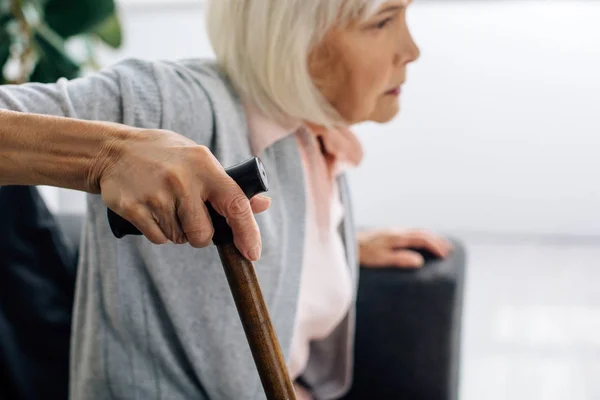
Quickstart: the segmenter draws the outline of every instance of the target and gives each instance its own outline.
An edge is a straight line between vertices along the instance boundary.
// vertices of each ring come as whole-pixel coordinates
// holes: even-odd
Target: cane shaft
[[[275,331],[272,324],[252,263],[245,258],[237,249],[234,244],[223,244],[218,246],[219,253],[229,284],[261,381],[268,400],[296,400],[293,388]]]

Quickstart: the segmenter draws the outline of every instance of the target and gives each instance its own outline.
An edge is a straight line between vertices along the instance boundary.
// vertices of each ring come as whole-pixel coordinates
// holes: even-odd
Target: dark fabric
[[[77,252],[80,243],[82,231],[82,227],[84,223],[84,217],[82,214],[78,214],[58,213],[56,215],[56,219],[60,226],[62,232],[65,236],[68,241],[69,245],[73,247]]]
[[[422,400],[453,400],[457,398],[464,272],[466,259],[464,249],[459,243],[453,242],[456,250],[448,260],[438,261],[426,254],[427,264],[422,269],[414,270],[361,268],[360,282],[358,290],[354,381],[350,393],[343,399],[348,400],[378,399],[383,400],[401,399]]]
[[[66,399],[68,394],[68,371],[70,328],[76,269],[76,248],[67,242],[54,218],[47,208],[35,187],[0,187],[0,399],[22,400],[53,399]]]
[[[357,327],[355,350],[355,366],[353,387],[345,400],[361,400],[368,399],[455,400],[457,396],[463,288],[466,257],[461,243],[453,242],[457,250],[449,260],[437,261],[430,254],[424,254],[427,264],[422,270],[373,269],[362,268],[357,305]],[[0,273],[0,399],[30,399],[35,398],[66,399],[69,323],[75,272],[76,251],[71,247],[78,244],[83,217],[76,215],[61,215],[56,218],[67,238],[66,242],[57,230],[55,222],[36,193],[28,188],[0,188],[0,251],[2,266]],[[47,285],[33,284],[37,279],[20,279],[23,293],[11,296],[5,291],[7,262],[4,256],[10,242],[5,238],[10,226],[15,226],[16,220],[21,220],[19,245],[9,252],[13,254],[23,253],[22,260],[32,260],[28,252],[17,252],[15,248],[42,248],[44,254],[55,252],[54,259],[69,267],[53,269],[48,257],[33,257],[38,260],[34,265],[45,265],[49,267],[28,269],[34,271],[45,270],[49,273],[40,278]],[[21,340],[14,339],[14,328],[7,330],[6,299],[19,316],[19,303],[28,304],[34,320],[40,321],[41,329],[19,329],[30,333]],[[43,348],[52,353],[37,352],[34,356],[13,343],[32,343],[34,348]],[[48,302],[30,299],[26,294],[38,296],[41,292],[49,292]],[[55,290],[47,290],[49,281],[58,283],[54,288],[62,287],[67,294],[62,296]],[[40,309],[56,310],[40,316]],[[38,211],[29,214],[24,211],[28,208]],[[58,316],[51,321],[47,316],[51,314]],[[11,364],[16,365],[9,371],[6,367]],[[26,379],[18,379],[19,375],[31,377]],[[6,353],[6,345],[14,351]],[[32,277],[41,276],[37,271]],[[23,391],[16,395],[16,388]],[[46,340],[40,347],[40,340]]]

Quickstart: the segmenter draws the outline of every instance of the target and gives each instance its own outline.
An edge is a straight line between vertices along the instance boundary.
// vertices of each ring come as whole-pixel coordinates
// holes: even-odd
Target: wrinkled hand
[[[452,252],[452,246],[449,241],[438,235],[422,230],[404,230],[382,229],[361,232],[357,235],[359,244],[360,260],[361,265],[369,267],[386,267],[417,268],[424,265],[424,260],[422,255],[410,249],[420,249],[428,251],[441,258],[445,258]]]
[[[102,197],[107,206],[131,223],[155,244],[163,244],[169,241],[179,244],[188,242],[195,248],[208,246],[215,232],[204,201],[209,201],[218,213],[225,216],[233,231],[235,245],[246,258],[254,261],[260,258],[262,246],[259,229],[253,214],[265,211],[270,205],[270,198],[258,194],[250,202],[234,180],[230,178],[217,160],[207,147],[198,145],[190,139],[170,131],[127,128],[132,135],[124,135],[124,139],[114,141],[105,152],[107,156],[99,161],[90,179],[97,179]]]

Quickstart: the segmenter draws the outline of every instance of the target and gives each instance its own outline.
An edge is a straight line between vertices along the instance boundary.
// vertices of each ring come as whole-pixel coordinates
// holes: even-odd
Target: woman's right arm
[[[134,139],[133,131],[125,126],[37,114],[23,113],[0,109],[0,186],[13,185],[44,185],[61,187],[100,194],[97,169],[101,167],[100,159],[111,160],[118,156],[119,143]]]
[[[109,207],[132,223],[154,243],[164,243],[170,240],[176,243],[188,242],[196,248],[209,245],[213,230],[204,202],[209,200],[218,212],[226,216],[234,232],[236,245],[245,256],[255,261],[260,255],[260,236],[252,213],[266,210],[269,204],[266,198],[258,197],[250,204],[239,187],[229,177],[208,149],[181,135],[159,129],[161,113],[156,84],[150,76],[136,87],[131,78],[151,71],[126,71],[136,65],[121,65],[126,69],[123,74],[116,68],[85,78],[48,85],[36,84],[0,87],[0,185],[50,185],[100,193]],[[126,106],[122,96],[136,96],[135,107]]]

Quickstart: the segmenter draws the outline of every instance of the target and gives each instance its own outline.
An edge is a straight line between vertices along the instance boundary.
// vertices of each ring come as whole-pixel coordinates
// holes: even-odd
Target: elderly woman
[[[450,252],[449,242],[432,234],[414,231],[372,231],[355,234],[344,171],[360,162],[363,150],[348,127],[363,121],[389,122],[398,112],[400,89],[405,80],[407,65],[420,56],[407,28],[405,0],[214,0],[207,5],[208,31],[217,56],[216,61],[149,62],[130,60],[85,78],[53,84],[4,87],[0,89],[0,107],[31,114],[2,114],[7,125],[41,134],[45,128],[61,133],[65,143],[73,143],[65,154],[62,171],[74,171],[83,154],[86,132],[101,132],[111,138],[85,170],[86,188],[103,196],[88,195],[88,214],[76,291],[71,362],[71,398],[76,399],[138,398],[192,399],[255,399],[264,396],[215,248],[207,247],[213,232],[203,202],[209,200],[234,228],[236,246],[255,263],[263,292],[299,396],[330,400],[344,395],[351,383],[354,321],[354,301],[358,265],[413,267],[422,266],[423,258],[409,248],[424,248],[443,258]],[[248,202],[222,169],[254,155],[261,157],[268,171],[273,201],[261,196]],[[106,205],[133,222],[149,238],[129,237],[119,241],[112,236],[106,218]],[[154,161],[153,143],[162,143],[170,150]],[[49,119],[33,113],[69,117]],[[177,246],[188,241],[194,246]]]

